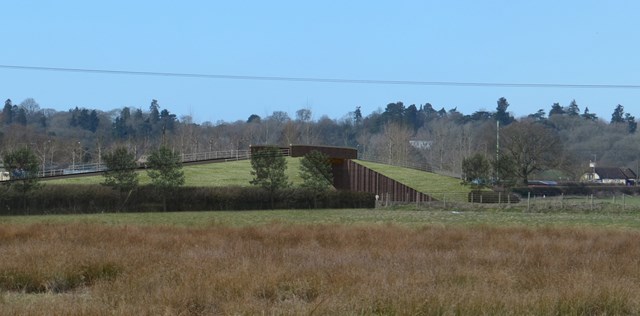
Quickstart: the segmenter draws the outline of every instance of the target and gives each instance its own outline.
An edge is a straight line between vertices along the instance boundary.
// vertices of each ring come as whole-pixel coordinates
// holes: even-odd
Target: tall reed
[[[77,314],[161,314],[184,315],[229,314],[396,314],[401,315],[502,314],[640,314],[639,232],[583,229],[477,227],[473,228],[425,227],[416,229],[385,225],[352,226],[332,225],[287,225],[275,223],[270,225],[236,228],[213,224],[204,228],[113,226],[90,224],[39,224],[20,226],[0,225],[0,314],[70,315]]]

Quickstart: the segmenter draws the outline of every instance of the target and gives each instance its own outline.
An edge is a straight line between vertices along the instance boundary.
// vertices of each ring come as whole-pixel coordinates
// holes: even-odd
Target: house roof
[[[636,179],[636,174],[632,170],[628,168],[606,167],[595,167],[595,173],[598,174],[601,179]]]

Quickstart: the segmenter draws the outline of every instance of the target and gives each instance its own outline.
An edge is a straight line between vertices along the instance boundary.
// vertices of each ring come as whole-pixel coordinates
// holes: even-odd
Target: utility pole
[[[496,168],[495,172],[496,178],[496,182],[500,181],[499,180],[499,157],[500,151],[499,153],[500,148],[499,143],[500,138],[499,135],[500,125],[500,121],[497,120],[496,123]]]

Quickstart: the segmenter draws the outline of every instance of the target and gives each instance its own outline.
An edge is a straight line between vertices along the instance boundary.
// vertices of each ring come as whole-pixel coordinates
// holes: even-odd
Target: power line
[[[425,81],[403,80],[379,80],[306,77],[268,76],[240,75],[211,74],[191,73],[163,72],[139,71],[73,68],[32,66],[14,65],[0,65],[0,68],[18,70],[46,71],[59,72],[91,73],[98,74],[172,77],[214,79],[238,80],[275,81],[298,82],[333,83],[358,84],[389,85],[441,86],[478,87],[534,88],[559,88],[582,89],[640,89],[640,85],[604,84],[572,84],[550,83],[517,83],[495,82],[471,82],[449,81]]]

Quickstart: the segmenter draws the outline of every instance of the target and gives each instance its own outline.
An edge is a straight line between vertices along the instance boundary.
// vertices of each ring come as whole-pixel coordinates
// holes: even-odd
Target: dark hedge
[[[343,191],[331,191],[320,193],[298,188],[282,190],[275,194],[272,207],[269,192],[256,187],[181,187],[176,189],[167,196],[167,209],[171,211],[246,210],[284,209],[359,208],[374,208],[375,199],[374,194]],[[99,185],[48,185],[28,194],[26,210],[23,206],[23,196],[18,192],[0,188],[0,215],[29,214],[67,214],[113,212],[155,212],[163,210],[163,199],[159,192],[150,186],[142,186],[133,191],[129,197],[107,187]]]

